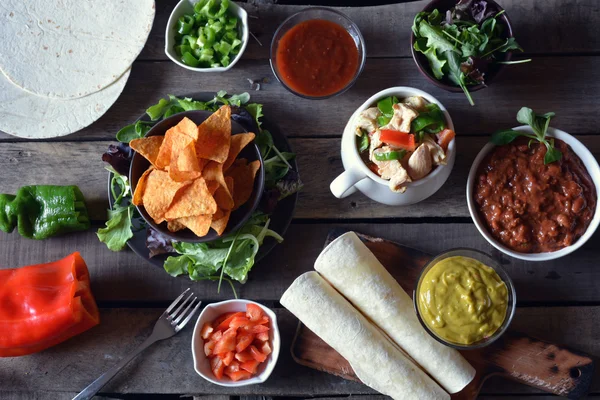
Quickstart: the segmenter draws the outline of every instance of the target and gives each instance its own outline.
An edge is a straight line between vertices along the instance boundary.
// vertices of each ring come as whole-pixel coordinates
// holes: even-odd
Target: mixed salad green
[[[265,191],[262,196],[260,208],[240,229],[226,237],[211,242],[201,243],[173,242],[139,221],[136,208],[131,202],[131,188],[127,178],[132,152],[128,144],[133,139],[144,136],[154,123],[140,121],[122,128],[117,135],[119,145],[110,145],[102,159],[111,165],[106,169],[112,174],[110,187],[114,202],[105,227],[98,230],[97,237],[111,250],[120,252],[138,229],[147,229],[146,244],[152,257],[159,254],[174,253],[179,255],[168,257],[164,264],[165,271],[174,276],[188,274],[191,280],[218,280],[220,284],[224,279],[233,287],[232,280],[245,284],[259,249],[266,238],[271,237],[280,242],[284,239],[268,227],[271,221],[269,216],[274,210],[277,202],[301,190],[302,182],[290,163],[296,154],[280,151],[275,145],[271,133],[262,127],[262,104],[249,103],[249,94],[230,95],[220,90],[212,100],[205,102],[170,95],[147,109],[146,113],[153,122],[183,111],[194,110],[216,111],[222,105],[232,105],[232,119],[249,131],[257,132],[255,141],[261,152],[265,173]]]
[[[193,14],[184,15],[178,19],[176,24],[173,28],[176,32],[174,49],[182,62],[192,67],[206,68],[227,67],[240,51],[242,46],[242,42],[238,27],[240,20],[229,11],[230,5],[230,0],[200,0],[194,7]]]
[[[456,5],[443,15],[437,8],[430,12],[422,11],[415,16],[412,28],[415,38],[414,49],[424,55],[428,60],[431,71],[436,79],[440,80],[445,77],[454,84],[462,88],[470,104],[475,105],[467,87],[485,83],[485,75],[492,64],[514,64],[528,62],[532,60],[503,61],[500,55],[511,50],[524,51],[513,37],[506,38],[503,24],[498,23],[498,17],[503,14],[504,10],[498,12],[496,8],[485,0],[459,0]]]

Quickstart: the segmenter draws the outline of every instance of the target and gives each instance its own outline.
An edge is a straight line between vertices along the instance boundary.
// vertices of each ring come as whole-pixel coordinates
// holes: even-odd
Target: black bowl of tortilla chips
[[[214,113],[207,111],[189,111],[176,114],[157,123],[144,138],[132,140],[129,144],[135,152],[132,159],[129,177],[133,194],[133,201],[144,220],[163,235],[177,241],[198,243],[212,241],[237,230],[249,219],[259,204],[264,187],[264,172],[263,161],[258,148],[254,142],[255,135],[246,131],[241,125],[231,119],[230,106],[224,106]]]

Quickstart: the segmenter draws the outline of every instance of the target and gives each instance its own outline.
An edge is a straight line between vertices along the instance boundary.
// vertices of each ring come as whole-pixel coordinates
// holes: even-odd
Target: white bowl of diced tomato
[[[273,311],[262,305],[253,301],[237,299],[207,305],[201,313],[195,325],[192,341],[192,351],[195,371],[205,379],[217,385],[229,387],[237,387],[261,383],[267,380],[276,364],[280,349],[280,336],[276,316]]]

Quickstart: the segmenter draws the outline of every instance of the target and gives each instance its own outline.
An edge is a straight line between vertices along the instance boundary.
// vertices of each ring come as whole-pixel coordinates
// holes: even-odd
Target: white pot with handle
[[[345,171],[330,183],[331,192],[338,198],[345,198],[358,190],[371,199],[380,203],[390,205],[408,205],[417,203],[433,195],[445,182],[449,176],[455,162],[456,150],[456,137],[449,143],[447,154],[447,164],[436,167],[432,172],[423,178],[414,182],[406,183],[406,191],[402,193],[393,192],[388,186],[389,181],[382,178],[368,168],[361,158],[356,143],[355,124],[354,122],[360,113],[374,104],[379,100],[388,96],[395,96],[401,99],[412,96],[421,96],[430,103],[436,103],[445,116],[447,123],[447,128],[454,130],[454,126],[451,118],[445,107],[435,98],[429,94],[419,89],[408,87],[392,87],[379,92],[373,95],[354,112],[344,130],[341,145],[341,155]]]

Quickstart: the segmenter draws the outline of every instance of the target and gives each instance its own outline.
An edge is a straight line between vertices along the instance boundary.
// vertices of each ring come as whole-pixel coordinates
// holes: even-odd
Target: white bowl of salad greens
[[[172,61],[186,69],[199,72],[223,72],[232,68],[240,59],[248,43],[249,32],[247,12],[237,4],[229,0],[182,0],[174,7],[167,24],[165,38],[165,53]]]
[[[407,87],[393,87],[374,94],[352,114],[342,136],[341,154],[345,172],[338,176],[330,185],[331,192],[338,198],[344,198],[358,190],[375,201],[389,205],[408,205],[417,203],[433,195],[446,181],[453,167],[456,154],[455,136],[453,122],[444,106],[434,97],[419,89]]]

